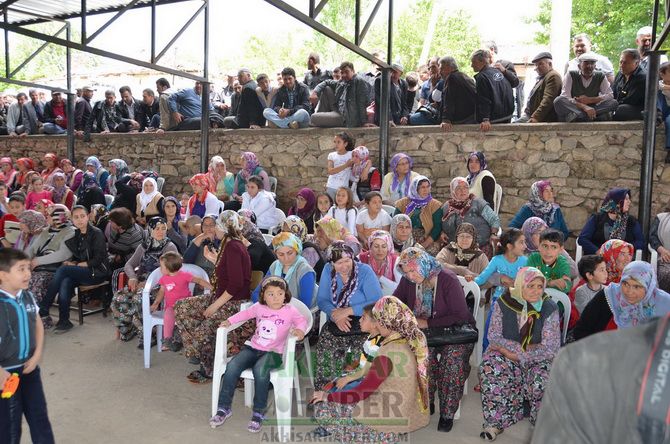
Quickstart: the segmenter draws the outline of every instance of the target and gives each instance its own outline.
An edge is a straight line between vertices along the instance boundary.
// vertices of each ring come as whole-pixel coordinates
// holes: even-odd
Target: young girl
[[[372,162],[369,157],[369,150],[364,146],[358,146],[352,152],[352,163],[350,180],[351,182],[351,188],[354,194],[354,198],[356,202],[360,202],[360,200],[365,193],[361,195],[359,192],[359,186],[361,185],[369,191],[369,174],[372,166]]]
[[[186,217],[190,196],[186,193],[181,194],[180,203],[181,207],[180,212],[180,216],[182,221],[185,221],[187,216]]]
[[[344,186],[337,189],[335,200],[335,204],[329,210],[328,215],[339,221],[343,226],[349,230],[352,235],[357,236],[356,227],[357,211],[354,206],[353,198],[353,194],[350,188]]]
[[[334,138],[335,151],[328,154],[328,178],[326,186],[326,191],[332,199],[335,199],[337,190],[341,187],[349,187],[349,183],[351,172],[351,168],[353,164],[352,155],[354,140],[352,136],[345,132],[337,134]]]
[[[330,195],[325,192],[322,192],[317,195],[317,203],[316,210],[313,217],[314,227],[316,223],[324,217],[327,216],[330,209],[333,206],[334,202]]]
[[[242,196],[242,203],[241,208],[253,211],[256,217],[256,224],[262,233],[269,233],[279,222],[276,213],[276,203],[272,193],[264,190],[264,181],[258,176],[252,176],[247,179],[246,190]]]
[[[163,351],[178,351],[172,341],[172,336],[175,322],[174,311],[174,305],[179,300],[192,296],[189,286],[191,282],[195,283],[202,287],[211,291],[213,287],[208,281],[194,276],[191,273],[181,270],[183,262],[182,256],[173,251],[169,251],[160,256],[160,268],[162,275],[158,282],[160,288],[157,294],[155,301],[150,308],[151,312],[158,310],[164,298],[165,299],[164,312],[164,326],[163,324],[164,337],[162,348]]]
[[[365,196],[365,203],[368,209],[360,211],[356,219],[356,232],[363,245],[367,245],[368,238],[373,231],[377,230],[390,231],[391,221],[391,217],[382,207],[382,194],[376,191],[370,191]]]
[[[26,205],[26,209],[34,210],[37,202],[43,199],[53,200],[51,191],[44,190],[44,183],[42,177],[38,175],[34,175],[31,180],[32,191],[27,194]]]
[[[307,321],[296,308],[289,304],[291,297],[286,281],[280,277],[272,276],[265,279],[261,285],[259,301],[247,309],[239,312],[221,323],[221,327],[229,327],[233,324],[256,318],[256,330],[251,340],[251,345],[246,345],[227,364],[219,397],[217,413],[208,421],[212,429],[221,426],[232,414],[231,405],[237,382],[242,372],[248,368],[253,368],[254,376],[254,389],[253,412],[248,427],[248,431],[255,433],[260,431],[266,407],[270,381],[270,370],[281,367],[283,353],[288,334],[292,334],[300,340],[304,338]]]

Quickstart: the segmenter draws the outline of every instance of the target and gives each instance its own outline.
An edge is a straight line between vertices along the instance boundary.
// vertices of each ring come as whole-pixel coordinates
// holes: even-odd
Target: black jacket
[[[104,194],[101,188],[95,187],[83,190],[83,185],[82,187],[82,191],[80,195],[77,204],[85,207],[89,212],[93,204],[99,204],[106,205]]]
[[[446,80],[446,84],[442,91],[441,112],[441,118],[442,122],[458,123],[473,121],[476,109],[477,95],[473,79],[457,70],[450,73]]]
[[[79,262],[87,262],[89,268],[94,277],[107,277],[109,273],[109,268],[106,239],[101,230],[89,224],[86,234],[82,234],[80,230],[76,228],[74,237],[65,241],[65,244],[72,253],[73,257],[72,261]]]
[[[139,122],[138,118],[141,114],[142,102],[138,101],[138,100],[133,98],[133,103],[132,107],[134,111],[134,117],[132,120]],[[117,107],[123,119],[130,119],[130,116],[128,110],[122,100],[117,102]]]
[[[604,290],[600,289],[594,296],[584,309],[578,321],[573,330],[573,334],[575,341],[597,333],[604,331],[613,316],[612,312],[609,306],[605,296]]]
[[[335,103],[339,103],[342,98],[344,98],[345,106],[343,117],[346,126],[350,128],[357,127],[362,127],[367,121],[367,107],[369,103],[369,84],[360,76],[355,74],[351,81],[347,82],[342,80],[338,81],[332,80],[326,80],[318,85],[315,89],[316,95],[320,95],[322,90],[327,87],[333,88],[335,92]]]
[[[615,78],[612,87],[615,99],[621,104],[634,105],[632,106],[644,107],[646,86],[646,72],[639,67],[631,74],[627,82],[622,72],[619,72]]]
[[[80,131],[84,131],[91,114],[92,108],[90,101],[82,97],[81,97],[76,100],[74,113],[75,115],[75,130]]]
[[[289,111],[289,115],[292,115],[300,109],[310,112],[311,108],[311,105],[309,101],[309,92],[308,87],[304,84],[297,81],[295,83],[296,97],[293,106]],[[272,101],[271,107],[277,112],[283,107],[287,109],[289,104],[288,89],[284,86],[279,88]]]
[[[256,92],[257,85],[255,81],[250,81],[243,86],[238,110],[237,111],[236,119],[237,123],[240,128],[248,128],[252,125],[265,126],[265,119],[263,116],[263,107]]]
[[[305,73],[304,83],[311,91],[320,83],[325,80],[329,79],[333,79],[332,72],[328,70],[323,70],[319,68],[315,73],[309,71]]]
[[[105,105],[105,99],[100,101],[96,102],[92,109],[89,117],[86,123],[85,132],[86,134],[102,132],[104,115],[103,108]],[[109,131],[113,132],[118,125],[122,123],[123,119],[118,104],[115,103],[114,106],[116,110],[116,114],[117,118],[112,122],[107,122]]]
[[[36,322],[40,322],[38,316],[38,306],[33,294],[27,290],[22,290],[16,299],[4,291],[0,291],[0,339],[0,366],[11,373],[19,370],[27,360],[32,357],[36,348]]]
[[[477,122],[481,122],[485,119],[489,119],[492,123],[509,123],[514,111],[514,101],[512,88],[510,83],[499,70],[488,66],[475,75],[477,99],[476,114],[476,118]]]
[[[400,79],[398,86],[391,81],[389,98],[390,106],[390,112],[389,117],[397,126],[403,116],[408,118],[412,108],[408,108],[408,102],[407,98],[408,92],[408,87],[407,83],[404,79]],[[380,115],[381,79],[381,75],[374,80],[374,95],[375,107],[374,120],[375,124],[379,125]]]
[[[132,215],[136,213],[136,209],[137,201],[136,197],[138,193],[136,189],[128,185],[130,179],[130,175],[126,175],[114,183],[117,190],[117,193],[112,204],[111,209],[120,208],[126,208],[131,211]]]
[[[140,126],[140,132],[150,126],[151,120],[155,114],[159,114],[159,101],[156,97],[151,105],[147,105],[143,102],[140,104],[139,113],[136,110],[135,119],[139,124]]]

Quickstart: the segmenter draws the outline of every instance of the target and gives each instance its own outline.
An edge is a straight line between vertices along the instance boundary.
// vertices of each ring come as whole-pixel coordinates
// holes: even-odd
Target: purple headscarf
[[[488,167],[486,159],[484,153],[479,151],[474,151],[469,154],[466,160],[466,168],[468,172],[467,180],[469,185],[471,185],[478,174],[482,171],[487,169]],[[480,171],[474,174],[470,172],[469,167],[469,162],[474,156],[479,160],[480,164]]]
[[[426,177],[419,174],[412,182],[410,187],[409,192],[407,197],[410,199],[410,203],[406,206],[405,214],[409,215],[416,209],[421,209],[433,200],[431,192],[424,198],[420,197],[418,193],[418,187],[421,182],[426,181],[430,184],[430,180]]]
[[[393,180],[391,186],[391,191],[395,191],[397,189],[402,196],[407,196],[409,192],[410,184],[411,171],[413,166],[413,159],[405,153],[396,153],[392,158],[390,162],[390,168],[393,173]],[[401,186],[399,179],[396,170],[398,165],[403,159],[407,159],[409,163],[409,171],[406,175]]]

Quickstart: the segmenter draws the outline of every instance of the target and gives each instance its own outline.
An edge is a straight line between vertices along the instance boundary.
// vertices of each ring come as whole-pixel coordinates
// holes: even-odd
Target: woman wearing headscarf
[[[63,333],[69,331],[74,325],[69,321],[70,313],[70,302],[74,294],[74,288],[83,285],[90,285],[101,284],[109,275],[109,266],[104,233],[90,224],[86,208],[76,205],[71,212],[72,221],[75,228],[75,235],[64,242],[72,255],[71,259],[63,262],[56,272],[40,305],[40,315],[46,328],[54,324],[49,315],[49,310],[58,294],[59,319],[56,325],[56,333]]]
[[[251,263],[252,271],[260,271],[265,275],[271,265],[276,259],[272,249],[266,243],[262,233],[256,225],[256,217],[254,213],[247,209],[241,209],[237,212],[242,218],[242,242],[246,247],[250,257]]]
[[[17,170],[16,179],[12,191],[16,191],[24,187],[28,187],[29,183],[28,179],[29,173],[34,172],[34,163],[32,159],[28,158],[19,158],[16,163],[18,171]]]
[[[650,228],[649,241],[650,246],[658,253],[657,269],[658,287],[665,291],[670,291],[670,202],[666,207],[664,212],[658,213],[654,219]]]
[[[210,280],[216,290],[211,294],[191,297],[178,301],[175,305],[175,323],[181,334],[184,348],[184,354],[194,362],[199,362],[200,368],[188,375],[189,382],[198,383],[206,383],[212,378],[216,332],[221,322],[239,311],[242,303],[250,301],[251,261],[247,250],[242,242],[242,217],[234,211],[227,210],[220,214],[217,221],[217,236],[222,238],[219,250],[213,248],[205,250],[205,257],[216,266]],[[228,334],[228,353],[234,356],[255,331],[255,322],[248,322]]]
[[[544,292],[546,281],[542,273],[534,267],[524,267],[519,270],[513,287],[506,291],[493,307],[488,333],[489,345],[484,353],[479,370],[484,423],[481,438],[492,441],[506,429],[524,418],[523,405],[525,400],[530,403],[530,411],[529,420],[534,426],[548,379],[552,361],[558,352],[561,342],[561,332],[558,306]]]
[[[316,195],[312,189],[308,188],[303,188],[296,194],[294,206],[290,207],[287,214],[290,216],[295,215],[302,219],[307,229],[308,234],[314,234],[314,221],[313,217],[316,209]]]
[[[396,153],[392,158],[389,166],[390,172],[386,174],[382,182],[381,193],[384,201],[393,204],[398,200],[408,196],[411,184],[418,175],[418,173],[412,171],[413,161],[411,157],[404,153]]]
[[[641,250],[646,248],[644,236],[640,225],[636,218],[629,214],[631,201],[630,196],[630,189],[622,188],[612,188],[607,193],[598,212],[589,218],[583,228],[578,238],[578,243],[582,246],[584,254],[594,254],[607,239],[621,239],[633,245],[636,250]]]
[[[350,180],[355,202],[363,202],[366,194],[371,191],[378,191],[381,186],[379,173],[376,173],[376,185],[372,174],[377,170],[373,167],[368,148],[364,146],[357,146],[352,152],[352,162]]]
[[[89,222],[95,227],[105,232],[109,221],[109,212],[106,206],[101,204],[93,204],[89,213]]]
[[[79,188],[78,201],[77,200],[78,205],[84,206],[87,210],[89,213],[93,205],[98,204],[106,206],[106,200],[103,191],[98,184],[93,173],[89,172],[84,173],[81,187]]]
[[[396,267],[398,255],[395,251],[392,238],[389,232],[381,230],[376,230],[371,233],[368,240],[369,250],[359,253],[359,259],[362,263],[369,264],[378,278],[383,289],[395,288],[400,281],[401,276]]]
[[[57,155],[54,153],[46,153],[43,158],[43,162],[45,167],[40,174],[43,180],[46,187],[53,187],[53,182],[54,174],[63,172],[59,166],[59,161]]]
[[[208,189],[220,200],[225,202],[232,198],[234,186],[235,178],[234,174],[226,170],[226,164],[224,160],[221,156],[213,156],[210,161],[206,175],[208,180]]]
[[[137,248],[144,241],[144,232],[140,226],[135,222],[132,214],[127,208],[117,208],[110,211],[108,215],[108,223],[104,231],[107,241],[107,249],[110,256],[110,265],[112,270],[118,269],[124,266],[128,260],[133,255]],[[113,282],[118,282],[114,279]]]
[[[314,239],[319,248],[323,251],[326,251],[331,244],[336,241],[343,241],[351,248],[356,257],[361,251],[361,246],[357,238],[353,235],[337,220],[330,216],[326,216],[315,223],[315,232]]]
[[[431,182],[427,177],[419,175],[412,181],[408,196],[401,199],[395,202],[396,214],[403,213],[409,216],[412,222],[413,234],[414,239],[422,245],[425,249],[433,254],[437,254],[441,248],[440,236],[441,232],[441,226],[443,213],[440,202],[433,198],[431,192]]]
[[[497,241],[497,233],[500,227],[500,220],[498,216],[484,199],[478,198],[470,192],[466,178],[462,177],[455,177],[450,184],[451,197],[447,200],[442,208],[443,215],[441,225],[443,243],[454,241],[458,227],[465,222],[472,224],[475,228],[476,236],[479,247],[490,259],[494,253],[491,243]]]
[[[531,217],[536,217],[541,219],[546,223],[549,228],[555,229],[563,233],[564,240],[568,239],[570,232],[565,222],[560,206],[555,202],[554,191],[551,183],[548,179],[535,182],[531,185],[528,202],[521,207],[509,224],[509,227],[518,228],[522,228],[525,221]]]
[[[117,192],[110,209],[121,208],[127,208],[134,216],[137,209],[137,197],[142,190],[142,185],[145,179],[145,177],[140,173],[134,172],[120,178],[115,184]]]
[[[465,325],[475,326],[475,321],[467,305],[463,289],[456,275],[448,270],[444,270],[439,262],[426,252],[416,247],[405,249],[400,255],[399,262],[402,278],[394,294],[410,308],[417,320],[419,328],[442,327]],[[474,343],[429,348],[430,379],[430,397],[431,415],[434,410],[435,391],[439,393],[440,403],[440,419],[437,430],[448,432],[452,428],[454,415],[458,409],[463,392],[463,388],[470,372],[469,358],[474,349]]]
[[[163,209],[168,227],[168,231],[167,236],[176,246],[180,254],[184,254],[187,247],[187,240],[186,235],[182,234],[179,226],[181,206],[178,200],[172,196],[165,197]]]
[[[67,186],[75,193],[77,193],[82,182],[84,172],[81,170],[74,167],[72,163],[69,159],[61,159],[60,166],[66,176]]]
[[[241,156],[241,168],[238,172],[235,179],[233,191],[233,198],[241,203],[243,194],[246,190],[246,184],[248,179],[253,176],[259,176],[263,181],[264,185],[263,189],[270,190],[270,183],[268,174],[260,165],[257,156],[252,152],[243,152]]]
[[[313,269],[302,256],[302,243],[298,237],[293,234],[285,232],[282,232],[273,237],[272,244],[277,260],[271,264],[265,276],[277,276],[283,278],[288,285],[292,297],[296,297],[308,307],[314,307],[316,303],[315,293],[316,275]],[[260,294],[261,284],[259,284],[252,294],[252,301],[257,303]]]
[[[164,215],[163,209],[164,201],[163,195],[158,191],[158,187],[154,178],[145,178],[142,184],[142,191],[137,195],[136,202],[136,210],[135,214],[137,222],[141,225],[145,225],[147,221],[154,217],[163,217]]]
[[[318,388],[333,378],[340,376],[346,353],[350,352],[354,356],[359,356],[366,338],[366,334],[360,331],[359,319],[365,306],[375,302],[383,295],[378,279],[369,265],[358,262],[354,251],[342,241],[335,241],[328,247],[327,254],[328,262],[325,266],[320,280],[317,301],[320,310],[327,315],[328,321],[321,331],[316,348],[316,361],[320,364],[317,368],[314,385]]]
[[[112,299],[111,308],[115,325],[118,331],[118,335],[122,341],[129,341],[137,334],[139,338],[139,347],[143,346],[142,323],[142,291],[147,277],[156,269],[160,267],[159,257],[168,251],[177,252],[177,247],[167,238],[167,223],[163,217],[154,217],[147,222],[147,233],[143,241],[136,249],[134,253],[126,263],[124,267],[124,271],[128,280],[127,288],[119,289]]]
[[[577,340],[602,331],[629,328],[640,324],[655,317],[662,317],[670,312],[670,295],[659,288],[652,267],[649,263],[641,261],[633,261],[624,268],[620,283],[612,283],[600,290],[585,307],[578,322],[573,331],[574,337]]]
[[[612,239],[605,242],[598,250],[596,254],[601,255],[605,261],[608,275],[607,284],[613,283],[617,283],[620,281],[624,268],[633,260],[634,254],[634,247],[628,243],[618,239]]]
[[[219,215],[221,208],[221,203],[209,189],[209,182],[206,174],[195,174],[189,181],[194,193],[189,199],[186,211],[186,218],[192,215],[196,215],[202,218],[206,215]]]
[[[108,162],[109,170],[109,175],[107,179],[107,187],[109,191],[112,196],[116,196],[117,193],[116,182],[120,180],[125,176],[129,174],[129,170],[127,164],[124,160],[120,159],[113,159]]]
[[[464,221],[456,230],[455,239],[448,243],[436,256],[436,260],[442,264],[445,268],[449,269],[458,275],[466,278],[466,280],[472,280],[484,270],[488,264],[489,260],[485,253],[479,247],[474,225]]]
[[[303,219],[296,215],[289,215],[282,225],[282,232],[292,233],[300,239],[302,246],[302,251],[301,255],[306,259],[309,265],[313,268],[316,273],[316,278],[318,282],[325,263],[325,255],[318,245],[310,240],[307,227]]]
[[[52,188],[52,201],[56,204],[61,204],[65,206],[70,210],[73,206],[75,197],[73,191],[67,186],[65,174],[61,171],[56,171],[58,172],[53,173],[52,178],[53,187]]]
[[[107,186],[107,181],[109,176],[109,172],[102,166],[102,164],[96,156],[89,156],[85,162],[86,170],[94,175],[96,181],[105,194],[109,193]]]
[[[315,419],[327,434],[331,434],[335,441],[346,443],[370,442],[393,443],[402,441],[400,435],[420,429],[429,424],[428,405],[428,363],[426,338],[419,328],[411,309],[394,296],[384,296],[377,301],[373,308],[372,313],[383,339],[371,364],[370,370],[357,387],[349,390],[333,392],[314,392]],[[395,400],[394,408],[388,408],[390,398]]]
[[[470,188],[470,193],[474,194],[477,198],[483,199],[488,203],[491,208],[495,209],[495,204],[494,200],[496,184],[496,180],[492,173],[488,170],[488,165],[485,156],[483,152],[476,151],[469,154],[466,160],[466,167],[468,171],[467,181]]]
[[[416,245],[416,242],[413,237],[412,230],[412,223],[410,217],[405,214],[396,214],[392,219],[390,230],[390,232],[396,252],[400,253],[405,249]]]
[[[4,182],[9,190],[12,190],[16,179],[17,172],[14,168],[14,165],[11,157],[2,157],[0,160],[0,181]]]
[[[47,222],[44,215],[34,210],[24,210],[18,217],[21,232],[13,246],[13,248],[18,250],[27,251],[31,242],[41,231],[47,227]]]
[[[216,234],[217,218],[215,215],[208,215],[203,218],[200,224],[201,233],[196,236],[188,245],[183,255],[183,259],[184,263],[195,264],[211,275],[214,270],[214,263],[210,262],[205,256],[206,249],[211,247],[218,250],[220,241]]]
[[[63,205],[55,204],[49,208],[49,216],[46,220],[50,227],[41,231],[31,242],[26,252],[31,259],[31,278],[29,286],[37,301],[41,302],[54,275],[61,263],[71,258],[72,254],[65,244],[65,241],[73,237],[76,232],[70,221],[71,215],[69,209]]]

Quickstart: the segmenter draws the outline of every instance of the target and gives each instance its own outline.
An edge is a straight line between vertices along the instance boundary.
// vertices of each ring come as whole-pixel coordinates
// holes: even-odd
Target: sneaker
[[[201,369],[191,372],[187,377],[188,381],[195,384],[204,384],[209,383],[213,380],[211,376],[207,376],[202,369]]]
[[[232,416],[232,409],[218,409],[216,414],[210,418],[209,422],[210,428],[216,428],[224,424],[226,420]]]
[[[247,429],[248,431],[252,433],[256,433],[260,432],[262,425],[262,421],[264,420],[264,416],[258,412],[254,412],[248,424]]]
[[[66,332],[72,329],[74,326],[69,320],[67,321],[61,321],[59,320],[55,327],[54,333],[57,334],[61,334]]]
[[[299,129],[299,123],[296,121],[291,121],[288,126],[292,129]]]
[[[54,328],[54,323],[52,318],[50,317],[52,316],[44,316],[46,317],[41,317],[41,320],[43,324],[44,329],[47,330]]]

